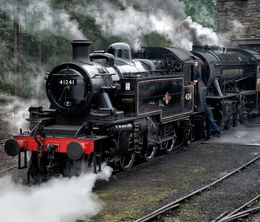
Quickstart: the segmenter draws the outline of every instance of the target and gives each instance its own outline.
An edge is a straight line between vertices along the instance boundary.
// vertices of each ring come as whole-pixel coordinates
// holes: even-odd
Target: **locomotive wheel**
[[[135,161],[136,154],[133,152],[130,152],[123,154],[120,156],[120,161],[119,159],[120,166],[122,170],[127,170],[131,169]]]
[[[157,146],[152,145],[154,146],[149,146],[144,150],[143,155],[144,160],[149,161],[154,158],[155,155],[157,150]]]
[[[176,136],[174,139],[170,140],[167,141],[163,143],[163,145],[165,153],[169,154],[170,153],[173,151],[176,143]]]

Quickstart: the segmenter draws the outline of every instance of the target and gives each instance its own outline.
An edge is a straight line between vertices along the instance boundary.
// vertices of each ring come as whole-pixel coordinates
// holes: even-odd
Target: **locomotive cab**
[[[153,72],[162,72],[169,77],[176,78],[181,78],[183,82],[182,83],[182,95],[183,95],[181,104],[190,104],[186,99],[192,100],[192,106],[189,105],[188,109],[184,108],[181,112],[186,112],[194,107],[193,100],[194,102],[194,93],[196,89],[196,96],[195,100],[198,101],[195,105],[196,105],[199,112],[203,112],[205,109],[205,91],[206,87],[203,81],[198,82],[199,87],[193,84],[193,67],[194,61],[198,61],[201,64],[203,64],[202,60],[198,57],[185,49],[175,48],[146,47],[138,51],[137,57],[139,61],[148,65],[153,68]],[[152,60],[153,65],[150,65]],[[175,107],[179,107],[176,104]],[[176,113],[173,110],[172,113]]]

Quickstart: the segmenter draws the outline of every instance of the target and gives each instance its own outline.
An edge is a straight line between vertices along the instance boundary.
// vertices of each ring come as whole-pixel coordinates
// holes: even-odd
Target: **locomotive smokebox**
[[[73,61],[88,62],[90,62],[89,54],[90,50],[89,49],[92,42],[91,42],[87,40],[74,40],[71,42],[72,46]]]

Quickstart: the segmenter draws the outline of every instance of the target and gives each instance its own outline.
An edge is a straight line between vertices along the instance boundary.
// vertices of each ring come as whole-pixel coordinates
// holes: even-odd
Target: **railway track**
[[[11,166],[2,170],[0,170],[0,174],[6,173],[7,172],[15,168],[17,168],[17,165],[12,165],[14,166]]]
[[[231,172],[209,184],[202,187],[168,204],[144,216],[134,221],[135,222],[146,222],[151,221],[171,210],[173,210],[177,208],[183,203],[188,200],[195,197],[195,196],[199,195],[204,192],[211,189],[212,188],[222,182],[226,179],[239,172],[255,162],[260,159],[260,155],[258,156],[239,167],[235,169]],[[237,211],[232,215],[232,216],[236,215]],[[254,211],[260,210],[258,209],[254,209]],[[227,216],[226,214],[222,216]],[[225,222],[224,220],[220,222]],[[244,212],[247,213],[249,212]]]
[[[229,213],[227,211],[222,213],[221,215],[220,215],[214,220],[211,222],[225,222],[232,221],[248,217],[249,215],[260,212],[260,207],[259,205],[254,207],[250,206],[255,202],[258,202],[259,204],[260,199],[260,195],[257,195],[251,199],[246,203],[239,207],[233,211]]]

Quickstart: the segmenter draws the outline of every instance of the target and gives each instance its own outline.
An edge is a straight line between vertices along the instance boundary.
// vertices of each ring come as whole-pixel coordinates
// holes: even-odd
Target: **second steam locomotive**
[[[137,155],[148,161],[153,158],[158,151],[170,152],[182,144],[189,144],[192,140],[206,137],[209,133],[206,115],[207,106],[213,111],[214,117],[218,124],[224,124],[226,128],[237,125],[239,121],[243,121],[251,112],[258,111],[259,105],[260,77],[260,55],[251,51],[239,49],[229,49],[213,47],[194,47],[192,52],[178,48],[169,48],[149,47],[140,49],[133,57],[129,46],[125,43],[115,43],[110,46],[107,51],[97,51],[89,53],[90,41],[72,41],[73,61],[56,66],[46,77],[46,92],[51,105],[48,109],[41,107],[29,107],[30,116],[28,120],[31,128],[29,132],[22,132],[5,142],[5,151],[9,156],[19,156],[19,168],[26,167],[26,152],[30,150],[31,154],[28,171],[28,177],[38,181],[54,174],[71,175],[73,170],[83,163],[93,166],[95,171],[101,168],[101,163],[105,161],[126,170],[132,167]],[[194,61],[199,61],[202,80],[195,84],[193,83]]]

